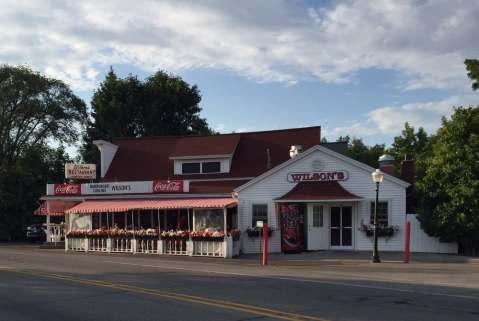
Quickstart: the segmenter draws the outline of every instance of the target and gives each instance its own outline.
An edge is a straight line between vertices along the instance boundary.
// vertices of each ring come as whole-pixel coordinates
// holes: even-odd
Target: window
[[[202,165],[202,173],[219,173],[220,171],[220,162],[203,162]]]
[[[252,208],[252,227],[256,227],[258,221],[262,221],[263,223],[267,223],[268,219],[268,208],[267,204],[254,204]]]
[[[313,208],[313,227],[323,227],[323,206],[314,205]]]
[[[378,202],[378,225],[381,226],[387,226],[388,224],[388,202],[382,201],[383,202]],[[375,202],[371,202],[371,214],[370,223],[374,225],[374,220]]]
[[[185,174],[189,174],[200,173],[200,163],[198,162],[196,163],[182,163],[182,173]]]

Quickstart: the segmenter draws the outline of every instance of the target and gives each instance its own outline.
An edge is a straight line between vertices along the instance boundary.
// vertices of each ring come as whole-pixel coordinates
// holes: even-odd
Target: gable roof
[[[111,142],[119,147],[102,181],[127,181],[161,179],[202,179],[225,178],[250,178],[255,177],[288,160],[291,145],[303,145],[304,149],[308,149],[320,142],[320,126],[315,127],[297,128],[267,131],[203,136],[169,136],[134,138],[125,138],[115,139]],[[173,166],[174,162],[170,157],[213,156],[215,155],[219,157],[232,156],[230,173],[181,175],[174,175]]]
[[[313,201],[354,200],[360,200],[360,197],[351,193],[344,188],[336,181],[316,181],[314,182],[300,182],[288,192],[282,196],[276,199],[276,201]]]
[[[238,192],[259,182],[279,171],[284,168],[300,160],[317,151],[319,151],[336,158],[349,164],[368,172],[368,173],[372,173],[375,169],[368,165],[355,160],[349,157],[336,152],[323,146],[319,145],[315,145],[297,156],[277,166],[257,177],[240,186],[233,191]],[[384,179],[397,184],[405,188],[407,188],[410,184],[396,177],[384,173]]]

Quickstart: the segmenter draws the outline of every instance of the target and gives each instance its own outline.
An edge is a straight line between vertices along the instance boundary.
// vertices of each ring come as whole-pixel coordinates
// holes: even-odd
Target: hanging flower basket
[[[249,228],[246,230],[248,237],[253,238],[262,236],[262,228],[255,227],[253,228]],[[272,228],[268,229],[268,237],[271,237],[272,233]]]

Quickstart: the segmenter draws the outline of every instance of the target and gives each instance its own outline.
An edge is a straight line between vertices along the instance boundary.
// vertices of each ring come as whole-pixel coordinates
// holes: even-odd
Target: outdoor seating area
[[[105,212],[86,214],[78,213],[69,215],[69,230],[65,238],[65,251],[146,254],[196,256],[231,258],[239,255],[241,231],[236,228],[236,207],[220,209],[204,209],[152,210],[133,210],[121,212]]]

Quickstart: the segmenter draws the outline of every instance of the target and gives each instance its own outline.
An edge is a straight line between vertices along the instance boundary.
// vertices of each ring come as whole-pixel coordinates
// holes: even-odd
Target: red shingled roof
[[[361,198],[349,192],[345,189],[336,181],[324,181],[320,182],[301,182],[297,184],[294,188],[287,193],[281,197],[276,199],[278,201],[315,201],[338,200],[357,200],[361,199]]]
[[[289,150],[292,145],[303,145],[305,150],[320,143],[320,126],[316,127],[300,128],[267,131],[206,136],[173,136],[113,139],[112,143],[119,146],[118,150],[105,176],[103,181],[129,181],[173,178],[180,179],[192,179],[240,177],[255,177],[268,170],[267,148],[270,152],[271,168],[289,159]],[[173,171],[173,161],[169,157],[180,156],[223,155],[233,154],[231,172],[226,174],[188,175],[174,176]]]

